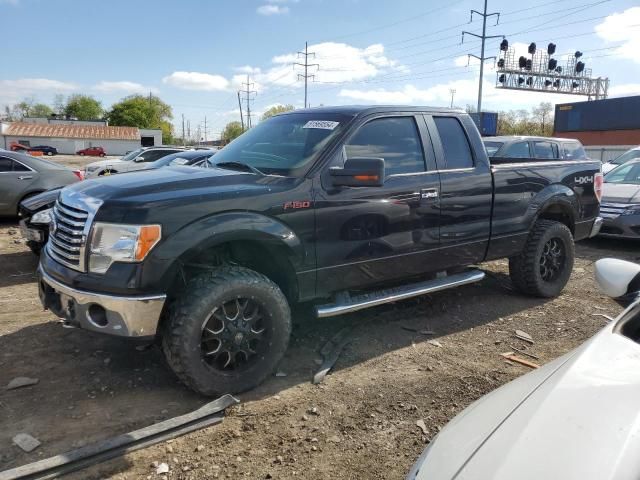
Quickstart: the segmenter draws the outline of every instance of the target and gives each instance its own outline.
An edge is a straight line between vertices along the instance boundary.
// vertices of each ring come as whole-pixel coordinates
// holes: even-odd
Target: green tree
[[[286,112],[292,111],[296,108],[292,105],[289,104],[285,105],[276,105],[272,107],[265,111],[260,120],[265,120],[275,115]]]
[[[36,103],[33,98],[25,98],[24,100],[11,106],[5,106],[5,112],[4,116],[7,121],[21,121],[26,117],[47,117],[52,113],[52,109],[48,105],[40,103]]]
[[[52,115],[53,111],[47,104],[38,103],[33,105],[29,111],[29,116],[34,117],[48,117]]]
[[[64,114],[67,116],[76,118],[79,120],[93,120],[102,118],[104,113],[101,103],[92,97],[87,95],[75,94],[68,97],[64,110]]]
[[[238,121],[232,121],[227,124],[224,128],[221,135],[222,140],[227,143],[233,140],[239,136],[243,133],[242,124]]]
[[[63,115],[65,110],[66,102],[65,104],[65,99],[63,94],[57,94],[54,96],[53,107],[54,113],[59,115]]]
[[[141,128],[146,128],[161,129],[163,132],[163,143],[172,143],[173,139],[173,128],[170,121],[173,117],[171,107],[156,96],[131,95],[112,105],[111,109],[107,114],[107,118],[110,124],[114,126],[129,126]]]

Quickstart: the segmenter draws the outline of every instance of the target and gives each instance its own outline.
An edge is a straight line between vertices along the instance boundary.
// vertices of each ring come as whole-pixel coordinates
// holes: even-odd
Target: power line
[[[319,68],[319,64],[309,64],[308,61],[309,56],[315,57],[315,52],[308,52],[308,44],[309,43],[305,42],[305,48],[304,52],[297,52],[299,57],[304,55],[304,63],[293,63],[296,65],[304,67],[304,74],[298,74],[298,79],[303,78],[304,80],[304,107],[307,108],[308,106],[308,78],[314,79],[316,77],[312,74],[308,74],[308,67],[316,67],[317,71]]]
[[[251,82],[249,74],[247,74],[247,79],[246,83],[242,83],[242,87],[244,87],[244,90],[238,91],[238,93],[242,92],[245,96],[247,114],[246,115],[246,120],[247,118],[246,124],[248,130],[252,127],[251,110],[251,101],[253,101],[252,95],[256,95],[258,93],[254,90],[251,90],[255,84]]]

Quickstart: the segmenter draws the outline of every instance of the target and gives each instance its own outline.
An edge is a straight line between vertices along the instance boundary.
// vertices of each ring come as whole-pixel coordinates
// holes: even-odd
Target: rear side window
[[[372,120],[361,127],[345,146],[347,158],[366,157],[381,158],[385,159],[385,172],[387,176],[396,174],[425,172],[425,162],[418,130],[413,117],[390,117]]]
[[[533,142],[534,146],[534,154],[535,158],[540,159],[555,159],[559,158],[557,145],[550,142],[538,141]]]
[[[0,172],[12,172],[13,160],[10,159],[5,157],[0,157]]]
[[[531,155],[528,142],[525,141],[521,142],[514,143],[507,147],[503,156],[509,158],[530,158]]]
[[[564,153],[564,159],[586,159],[586,154],[584,150],[582,145],[576,142],[571,142],[569,143],[563,143],[562,145]]]
[[[450,117],[434,117],[434,121],[436,125],[440,138],[445,157],[446,169],[473,168],[473,158],[467,137],[460,123],[456,118]]]
[[[13,164],[13,171],[21,172],[24,171],[29,171],[29,168],[28,168],[22,164],[14,161]]]

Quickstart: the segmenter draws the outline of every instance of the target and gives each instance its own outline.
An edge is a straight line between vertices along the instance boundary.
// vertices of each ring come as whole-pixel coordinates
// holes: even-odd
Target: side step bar
[[[469,270],[469,271],[431,280],[378,291],[359,295],[351,297],[348,293],[342,294],[340,300],[332,304],[321,305],[316,307],[316,314],[318,318],[330,317],[344,314],[387,303],[399,301],[418,296],[480,281],[484,278],[485,273],[479,270]]]

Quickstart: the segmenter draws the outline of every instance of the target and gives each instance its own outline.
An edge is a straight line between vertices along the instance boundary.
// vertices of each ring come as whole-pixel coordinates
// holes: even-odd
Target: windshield
[[[640,185],[640,160],[635,162],[629,163],[617,167],[604,176],[604,180],[606,183],[623,184],[629,184]]]
[[[610,161],[610,163],[617,165],[621,165],[625,163],[630,160],[632,160],[636,158],[640,158],[640,149],[633,149],[635,150],[630,150]]]
[[[504,142],[489,141],[485,141],[484,143],[488,156],[492,156],[495,155],[498,150],[502,147],[503,143]]]
[[[126,155],[121,158],[122,161],[130,161],[134,159],[136,157],[144,150],[143,148],[139,148],[126,154]]]
[[[322,150],[345,126],[352,117],[337,114],[317,113],[294,113],[273,117],[260,123],[256,126],[243,134],[221,150],[214,157],[214,163],[219,164],[225,162],[240,162],[251,166],[267,174],[272,174],[288,176],[298,176],[303,174],[306,168],[312,164]]]

